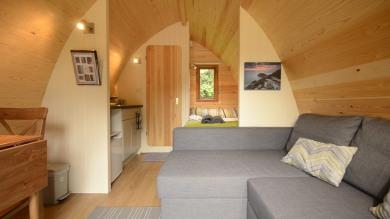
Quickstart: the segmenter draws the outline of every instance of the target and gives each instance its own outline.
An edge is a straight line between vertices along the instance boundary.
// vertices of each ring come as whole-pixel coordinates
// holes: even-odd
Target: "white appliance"
[[[115,132],[111,133],[111,143],[110,141],[111,149],[111,182],[112,182],[120,175],[123,170],[123,156],[124,150],[122,142],[123,141],[121,132]]]
[[[115,180],[119,176],[122,171],[124,167],[124,163],[131,157],[137,153],[141,145],[141,130],[140,123],[141,125],[140,109],[138,106],[137,108],[121,109],[111,109],[111,128],[110,126],[111,134],[111,140],[110,144],[111,150],[111,182]]]

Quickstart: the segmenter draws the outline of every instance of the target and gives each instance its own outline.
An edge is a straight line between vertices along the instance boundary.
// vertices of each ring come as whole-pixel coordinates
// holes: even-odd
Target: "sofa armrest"
[[[173,134],[173,150],[279,150],[284,149],[292,129],[293,128],[275,127],[240,127],[238,128],[175,128]]]

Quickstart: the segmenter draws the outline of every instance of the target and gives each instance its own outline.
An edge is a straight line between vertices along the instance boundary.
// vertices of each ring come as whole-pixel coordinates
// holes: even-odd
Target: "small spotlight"
[[[86,27],[86,23],[82,21],[81,21],[77,23],[76,27],[80,30],[85,30]]]
[[[76,25],[77,29],[81,30],[85,33],[94,33],[94,23],[89,23],[85,20],[83,20],[79,21]]]
[[[133,63],[136,64],[140,64],[141,63],[141,59],[139,58],[133,58]]]

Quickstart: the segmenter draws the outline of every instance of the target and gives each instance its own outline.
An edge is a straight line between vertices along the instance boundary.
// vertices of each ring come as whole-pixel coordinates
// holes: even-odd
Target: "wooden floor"
[[[60,204],[44,208],[45,215],[45,219],[78,219],[87,218],[91,211],[98,206],[159,206],[160,203],[156,193],[156,179],[162,164],[162,162],[142,162],[142,156],[137,156],[127,163],[124,170],[119,178],[113,183],[111,194],[73,194],[67,199]],[[28,218],[28,212],[26,208],[18,214],[11,218],[14,219],[24,219]]]

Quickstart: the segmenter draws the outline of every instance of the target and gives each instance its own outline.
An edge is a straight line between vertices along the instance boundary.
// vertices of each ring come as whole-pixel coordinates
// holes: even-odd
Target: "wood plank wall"
[[[314,113],[336,115],[366,115],[379,117],[390,118],[390,1],[378,0],[347,0],[317,1],[303,0],[297,1],[283,0],[270,2],[265,0],[242,0],[242,5],[255,19],[269,37],[282,60],[292,87],[300,113]]]
[[[390,13],[390,7],[385,8],[378,11],[361,22],[345,30],[339,34],[314,46],[303,52],[285,60],[285,65],[300,112],[304,113],[308,112],[313,113],[340,115],[364,115],[387,118],[390,119]]]
[[[76,0],[48,1],[38,0],[34,1],[28,0],[1,0],[0,6],[0,107],[31,107],[40,106],[46,87],[54,66],[61,51],[71,32],[75,28],[75,24],[92,5],[96,0]]]
[[[213,108],[217,107],[230,108],[237,108],[238,102],[238,97],[237,93],[238,89],[237,82],[233,78],[233,74],[229,66],[223,63],[221,59],[220,59],[209,50],[198,43],[192,42],[190,50],[190,64],[213,64],[218,63],[218,67],[219,71],[218,75],[219,79],[219,96],[218,101],[214,102],[197,102],[196,93],[196,70],[191,68],[190,75],[190,106],[192,107]]]

